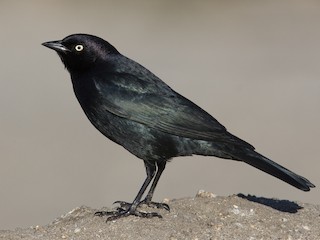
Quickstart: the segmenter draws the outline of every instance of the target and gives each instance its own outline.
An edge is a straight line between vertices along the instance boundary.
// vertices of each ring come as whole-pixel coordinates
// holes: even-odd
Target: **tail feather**
[[[253,153],[246,154],[242,157],[241,158],[242,161],[267,173],[279,179],[280,179],[297,188],[304,191],[310,191],[310,188],[314,188],[316,186],[313,184],[307,179],[291,171],[271,160],[254,151],[251,152]]]

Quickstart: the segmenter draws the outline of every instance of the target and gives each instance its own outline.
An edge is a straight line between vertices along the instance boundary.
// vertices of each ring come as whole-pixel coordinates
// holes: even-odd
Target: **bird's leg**
[[[148,218],[154,217],[158,217],[160,218],[162,217],[158,213],[152,212],[149,213],[137,211],[137,208],[146,189],[152,180],[154,176],[156,171],[156,165],[148,162],[145,162],[147,177],[133,202],[131,204],[126,202],[118,201],[116,202],[120,204],[120,207],[115,211],[104,211],[96,212],[95,214],[96,216],[113,215],[109,217],[108,216],[107,221],[111,221],[124,217],[131,215]]]
[[[154,192],[155,189],[162,173],[164,170],[166,165],[166,161],[160,161],[162,162],[157,162],[158,169],[155,177],[149,191],[144,200],[139,203],[140,204],[145,204],[150,207],[154,207],[164,209],[168,211],[170,211],[169,205],[164,203],[152,202],[151,200],[153,196]]]

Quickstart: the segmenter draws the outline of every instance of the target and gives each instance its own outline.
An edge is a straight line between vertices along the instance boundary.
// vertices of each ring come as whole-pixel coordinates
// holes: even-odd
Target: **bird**
[[[147,176],[133,202],[116,201],[120,206],[113,211],[99,211],[94,214],[98,216],[107,216],[107,222],[132,215],[145,218],[162,217],[159,213],[140,211],[139,206],[143,204],[148,206],[170,210],[167,204],[152,201],[155,189],[168,161],[175,157],[196,155],[209,156],[244,162],[277,178],[303,191],[308,191],[316,186],[307,179],[289,170],[257,152],[252,145],[228,132],[226,128],[207,112],[188,99],[178,93],[150,71],[138,63],[123,55],[112,45],[102,38],[88,34],[79,33],[67,36],[61,40],[45,42],[41,44],[55,51],[59,56],[70,74],[74,93],[86,116],[96,129],[112,141],[122,146],[131,153],[144,161]],[[150,185],[149,192],[145,192]],[[145,197],[142,201],[143,194]]]

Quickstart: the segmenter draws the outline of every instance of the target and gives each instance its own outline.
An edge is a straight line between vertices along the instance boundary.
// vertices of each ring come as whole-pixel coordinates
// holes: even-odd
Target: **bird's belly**
[[[158,131],[147,126],[131,120],[117,116],[109,112],[105,111],[101,112],[97,111],[84,111],[92,124],[104,135],[111,140],[126,148],[130,152],[140,158],[147,161],[156,161],[167,160],[178,155],[175,137],[169,134]]]

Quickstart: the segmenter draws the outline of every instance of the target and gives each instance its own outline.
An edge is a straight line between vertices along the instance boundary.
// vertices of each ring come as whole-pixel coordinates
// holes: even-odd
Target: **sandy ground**
[[[167,200],[171,208],[170,213],[163,210],[155,210],[162,214],[163,218],[144,219],[132,216],[115,221],[106,223],[104,218],[94,216],[96,209],[83,206],[75,209],[57,219],[45,226],[33,226],[25,229],[5,230],[0,231],[0,239],[12,240],[19,239],[40,239],[44,240],[63,239],[165,239],[173,240],[178,239],[287,239],[320,239],[320,205],[297,203],[286,200],[270,199],[240,194],[227,197],[220,197],[208,192],[199,191],[196,197],[171,200]],[[144,209],[154,211],[153,209]]]

